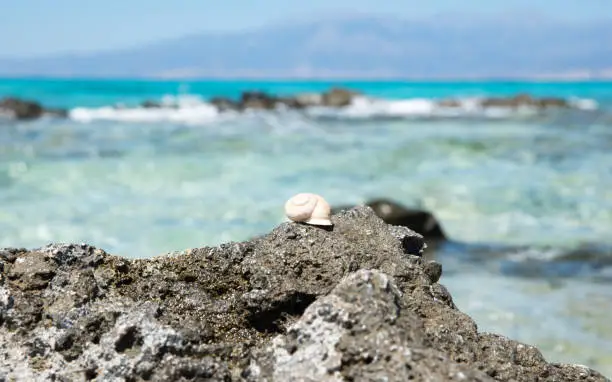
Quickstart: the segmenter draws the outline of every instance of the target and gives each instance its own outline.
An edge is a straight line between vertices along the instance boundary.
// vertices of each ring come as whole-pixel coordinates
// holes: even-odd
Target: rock
[[[566,108],[570,106],[568,101],[560,98],[549,97],[538,99],[533,97],[528,94],[519,94],[515,96],[507,98],[486,98],[480,102],[482,107],[498,107],[515,108],[528,106],[529,107],[545,108],[552,107]]]
[[[238,108],[238,104],[232,100],[228,98],[220,97],[213,97],[209,102],[216,107],[220,112],[231,110],[237,110]]]
[[[255,91],[249,91],[247,92],[243,92],[241,96],[240,105],[241,109],[265,109],[269,110],[274,108],[276,105],[276,98],[269,95],[263,92]]]
[[[532,98],[529,94],[523,93],[521,93],[512,98],[511,101],[514,105],[518,106],[525,105],[533,105],[535,102],[534,98]]]
[[[443,107],[449,107],[453,108],[462,106],[461,105],[461,103],[459,100],[453,99],[443,99],[437,102],[438,106]]]
[[[31,120],[39,118],[43,116],[58,117],[64,118],[68,116],[67,110],[61,109],[46,109],[37,102],[15,98],[5,98],[0,101],[0,115],[6,114],[8,116],[17,120]]]
[[[150,100],[146,100],[141,103],[141,107],[146,108],[160,108],[162,107],[161,103],[156,101]]]
[[[538,100],[538,106],[542,108],[554,107],[559,108],[568,108],[570,105],[568,101],[564,99],[560,98],[550,97],[546,97],[548,98],[543,98]]]
[[[330,107],[342,107],[347,106],[351,104],[353,98],[361,93],[350,90],[341,88],[332,88],[327,92],[322,95],[322,105]]]
[[[519,94],[514,97],[506,98],[500,98],[494,97],[490,98],[486,98],[481,102],[481,106],[486,107],[497,107],[516,108],[522,106],[534,106],[535,104],[533,98],[527,94]]]
[[[424,322],[415,311],[406,308],[414,302],[410,294],[404,294],[390,277],[377,270],[360,270],[350,274],[335,287],[330,294],[321,298],[308,307],[301,318],[287,330],[287,334],[274,337],[262,351],[257,352],[245,374],[248,380],[309,381],[371,381],[375,380],[396,381],[450,380],[493,381],[491,377],[479,370],[449,359],[444,353],[426,345],[428,341]]]
[[[15,119],[20,120],[27,120],[39,118],[43,113],[43,107],[39,104],[35,102],[25,100],[21,100],[16,98],[6,98],[1,100],[0,101],[0,109],[3,109],[7,112],[11,113]]]
[[[124,380],[273,381],[397,380],[550,381],[607,381],[598,372],[582,367],[547,363],[537,349],[499,336],[478,332],[474,321],[458,310],[445,287],[437,283],[442,267],[423,259],[424,238],[407,228],[385,224],[370,207],[362,206],[332,216],[332,230],[286,221],[264,236],[246,242],[225,244],[215,248],[199,248],[146,259],[127,260],[86,245],[51,245],[34,250],[16,249],[0,250],[0,369],[4,380],[111,381]]]
[[[445,240],[446,236],[440,224],[437,220],[430,212],[416,209],[410,209],[396,202],[386,199],[374,199],[364,204],[373,209],[375,213],[387,223],[392,225],[403,226],[422,234],[426,239],[435,240]],[[341,206],[331,209],[334,214],[345,209],[351,208],[353,206]]]
[[[297,103],[303,107],[319,106],[323,104],[323,95],[316,93],[303,93],[295,95],[294,98]]]
[[[301,109],[305,107],[306,105],[301,104],[296,98],[292,97],[281,97],[276,100],[276,104],[285,106],[286,108],[293,109]]]

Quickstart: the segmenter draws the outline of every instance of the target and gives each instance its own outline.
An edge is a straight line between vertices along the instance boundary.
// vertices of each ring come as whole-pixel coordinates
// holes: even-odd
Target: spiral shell
[[[285,213],[290,220],[297,222],[301,222],[313,225],[318,225],[329,226],[334,224],[330,221],[331,212],[330,205],[326,202],[324,198],[319,195],[310,193],[301,193],[293,196],[285,203]]]

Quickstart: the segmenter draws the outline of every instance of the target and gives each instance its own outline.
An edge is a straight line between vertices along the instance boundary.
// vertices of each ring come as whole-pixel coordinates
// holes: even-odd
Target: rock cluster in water
[[[236,100],[224,97],[213,97],[208,101],[220,111],[271,110],[280,108],[297,109],[318,106],[334,108],[339,108],[349,106],[355,97],[363,95],[358,91],[338,87],[334,87],[323,93],[308,93],[282,97],[259,91],[246,91],[241,93],[240,97]],[[45,108],[38,102],[11,97],[0,99],[0,116],[6,116],[19,120],[32,120],[43,116],[64,117],[68,115],[67,110]],[[484,98],[478,101],[478,105],[483,108],[496,107],[515,109],[521,107],[529,107],[541,109],[554,108],[567,108],[572,106],[567,99],[550,97],[542,98],[535,98],[527,94],[519,94],[515,96],[504,98]],[[462,108],[462,101],[458,99],[443,99],[436,101],[438,106],[449,108]],[[175,108],[179,105],[171,106],[152,100],[146,100],[139,106],[143,108]]]
[[[410,229],[386,224],[366,205],[332,215],[333,230],[292,222],[282,223],[268,234],[249,241],[202,248],[146,259],[126,260],[87,245],[51,245],[36,250],[14,249],[0,250],[0,380],[97,381],[197,381],[607,381],[600,373],[582,366],[548,363],[536,348],[498,335],[479,332],[474,321],[457,309],[450,294],[439,281],[442,271],[440,264],[423,260],[424,238]]]

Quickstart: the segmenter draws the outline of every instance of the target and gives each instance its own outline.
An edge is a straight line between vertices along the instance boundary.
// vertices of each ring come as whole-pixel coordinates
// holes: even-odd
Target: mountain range
[[[414,78],[553,77],[612,77],[612,19],[582,23],[558,21],[527,13],[516,13],[490,17],[472,17],[464,15],[444,15],[422,20],[406,20],[390,16],[354,15],[320,17],[315,20],[303,20],[236,32],[197,34],[119,50],[90,53],[71,53],[29,58],[0,58],[0,76],[96,77],[233,78]]]

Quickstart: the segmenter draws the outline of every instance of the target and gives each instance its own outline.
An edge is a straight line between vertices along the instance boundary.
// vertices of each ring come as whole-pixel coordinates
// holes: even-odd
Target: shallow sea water
[[[445,267],[441,283],[447,286],[460,309],[473,317],[481,330],[496,332],[539,347],[548,360],[586,364],[612,377],[612,325],[607,318],[612,304],[612,84],[543,84],[467,83],[461,84],[347,83],[373,97],[338,113],[327,110],[219,115],[203,100],[214,95],[235,96],[243,89],[260,89],[282,94],[327,90],[329,83],[256,83],[0,80],[0,96],[14,95],[36,99],[50,106],[72,107],[71,120],[43,119],[26,123],[0,122],[0,246],[36,247],[52,242],[86,242],[116,254],[131,257],[146,257],[177,250],[246,239],[267,232],[284,220],[282,205],[293,193],[308,191],[323,194],[332,205],[358,204],[374,197],[389,197],[405,205],[433,211],[452,241],[427,251]],[[431,98],[518,94],[571,97],[586,106],[579,110],[543,114],[491,112],[474,114],[468,106],[454,114],[434,108]],[[132,107],[147,98],[177,103],[175,110],[147,110]],[[118,103],[128,105],[122,111],[110,107]]]

